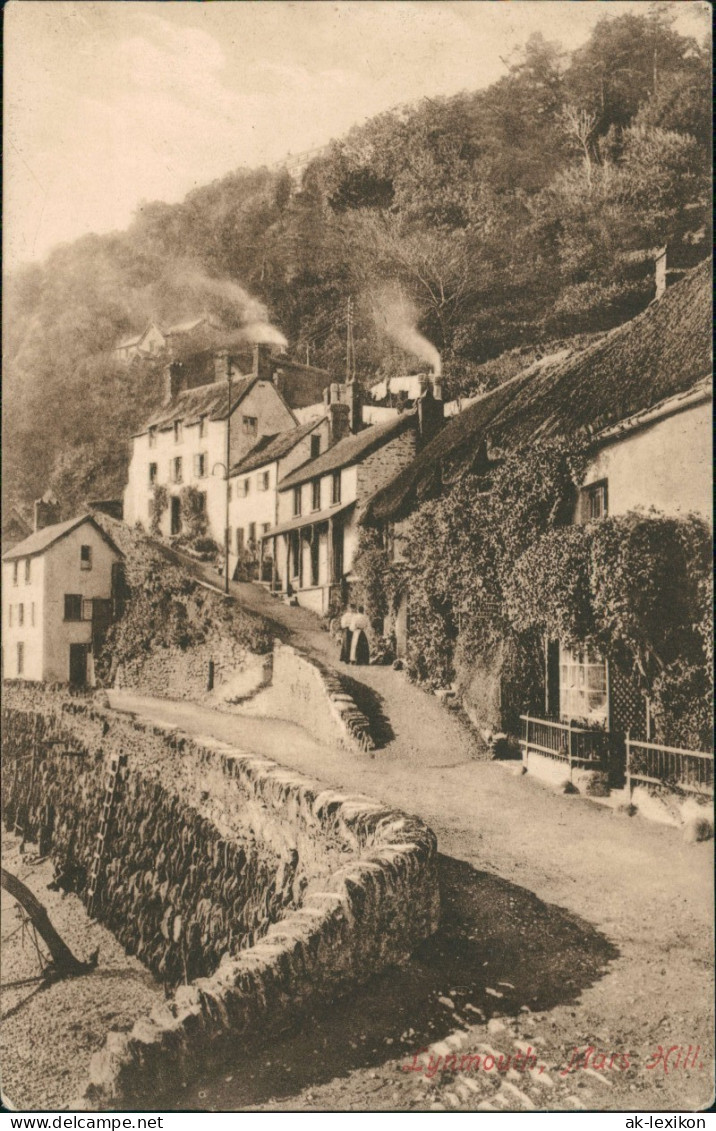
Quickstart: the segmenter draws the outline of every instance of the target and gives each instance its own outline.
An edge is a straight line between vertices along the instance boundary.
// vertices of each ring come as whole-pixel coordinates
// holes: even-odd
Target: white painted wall
[[[584,484],[588,485],[606,479],[608,490],[608,514],[616,515],[637,509],[647,510],[652,507],[665,514],[682,515],[694,511],[711,522],[712,507],[712,407],[710,402],[705,402],[654,423],[609,444],[600,450],[587,469]]]
[[[84,598],[109,598],[111,594],[111,566],[122,557],[109,546],[91,524],[85,523],[51,546],[44,555],[45,565],[45,594],[43,679],[50,682],[59,681],[64,682],[69,679],[69,644],[74,643],[91,643],[91,621],[64,621],[64,594],[79,594]],[[92,546],[92,569],[81,569],[80,549],[83,544]]]
[[[17,584],[14,583],[14,562],[2,563],[2,666],[4,678],[24,678],[30,680],[42,680],[43,664],[44,570],[45,564],[42,556],[18,560]],[[22,676],[18,677],[17,662],[17,642],[24,643],[24,671]],[[25,563],[30,560],[30,581],[25,582]],[[23,606],[23,625],[20,625],[19,605]]]
[[[30,583],[25,582],[25,559],[18,560],[18,584],[13,583],[13,562],[3,562],[3,677],[65,682],[69,680],[69,644],[74,643],[91,644],[91,621],[64,621],[64,594],[77,594],[84,598],[109,598],[111,594],[111,566],[122,556],[113,550],[90,523],[84,523],[52,545],[42,554],[30,558]],[[81,569],[81,545],[91,546],[92,569]],[[24,642],[25,659],[22,677],[17,670],[17,644]],[[20,626],[18,608],[21,603],[24,609],[24,624]],[[13,609],[11,626],[9,608],[11,604]],[[32,607],[34,603],[35,609],[33,626]]]

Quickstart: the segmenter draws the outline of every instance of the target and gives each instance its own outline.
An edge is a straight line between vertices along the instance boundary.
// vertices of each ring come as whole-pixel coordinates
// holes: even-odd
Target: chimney
[[[174,400],[182,388],[183,382],[183,363],[174,361],[164,367],[164,397],[163,402],[165,405]]]
[[[350,413],[350,431],[354,434],[360,430],[362,422],[360,391],[358,384],[354,379],[348,383],[346,389]]]
[[[665,291],[667,286],[667,247],[665,246],[658,250],[655,257],[655,300],[661,298]]]
[[[60,506],[56,498],[49,491],[40,499],[34,501],[34,531],[36,532],[48,526],[56,524],[60,521]]]
[[[272,381],[271,348],[269,343],[263,342],[254,343],[253,360],[253,373],[263,380]]]
[[[329,445],[332,446],[350,433],[350,407],[346,404],[332,402],[328,405],[327,412],[329,420]]]
[[[226,381],[228,377],[230,362],[228,349],[222,349],[214,353],[214,382]]]
[[[428,444],[441,428],[444,422],[444,406],[443,401],[434,395],[432,387],[429,383],[417,402],[418,434],[418,444],[420,448]]]

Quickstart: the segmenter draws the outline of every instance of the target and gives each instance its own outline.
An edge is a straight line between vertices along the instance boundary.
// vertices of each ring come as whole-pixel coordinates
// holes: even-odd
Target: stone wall
[[[211,936],[212,915],[208,915],[208,943],[223,954],[214,972],[176,990],[173,999],[136,1023],[130,1033],[112,1032],[90,1065],[89,1082],[79,1103],[96,1109],[156,1106],[171,1096],[179,1074],[185,1078],[216,1064],[217,1058],[251,1050],[299,1018],[303,1011],[344,992],[391,963],[401,960],[436,929],[439,909],[435,836],[421,822],[362,796],[345,796],[275,764],[215,741],[198,739],[128,719],[90,701],[70,700],[61,691],[30,684],[5,688],[5,790],[9,763],[20,757],[35,781],[26,778],[26,813],[20,784],[10,789],[12,823],[23,822],[29,834],[57,837],[58,855],[65,859],[73,829],[80,844],[87,845],[99,824],[104,771],[110,758],[127,756],[120,829],[131,826],[137,797],[159,807],[143,813],[117,866],[120,889],[157,871],[159,854],[170,849],[186,872],[187,861],[180,850],[185,841],[198,855],[187,867],[204,868],[200,893],[216,910],[217,936]],[[249,843],[256,854],[252,892],[263,882],[265,902],[254,902],[261,919],[253,926],[239,922],[245,903],[227,911],[216,889],[248,870],[238,851]],[[153,937],[183,939],[186,926],[177,905],[183,895],[166,875],[151,894],[160,917]],[[237,948],[219,941],[226,925],[242,937]],[[126,919],[136,914],[133,892],[121,911]],[[86,860],[86,848],[71,849],[78,860]],[[46,797],[56,810],[52,816],[42,807]],[[68,784],[64,790],[53,790],[52,781]]]
[[[116,673],[115,684],[117,688],[131,688],[139,690],[146,695],[177,699],[201,700],[209,696],[209,664],[214,661],[214,689],[218,688],[229,681],[245,663],[249,654],[245,648],[231,639],[218,638],[183,650],[177,646],[169,648],[155,648],[142,659],[121,665]]]
[[[374,749],[369,720],[358,708],[337,674],[317,660],[306,656],[293,647],[276,641],[274,646],[273,681],[289,704],[291,717],[319,740],[329,745],[339,745],[347,749],[367,751]]]

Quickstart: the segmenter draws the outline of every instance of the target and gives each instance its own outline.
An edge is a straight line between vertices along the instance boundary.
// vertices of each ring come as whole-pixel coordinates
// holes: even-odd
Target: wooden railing
[[[532,752],[563,762],[570,766],[575,765],[582,768],[604,770],[608,769],[609,741],[609,732],[595,729],[591,730],[578,726],[573,723],[548,720],[522,715],[523,733],[520,742],[525,758]]]
[[[714,790],[713,782],[714,754],[669,747],[651,742],[632,740],[627,732],[626,741],[626,783],[630,797],[635,785],[659,785],[699,794],[713,796]]]

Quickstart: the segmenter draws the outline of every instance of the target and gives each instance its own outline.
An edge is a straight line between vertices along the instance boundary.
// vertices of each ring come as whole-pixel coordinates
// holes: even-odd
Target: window
[[[158,464],[154,462],[149,464],[149,485],[152,486],[157,483],[158,471]]]
[[[181,421],[175,421],[173,426],[174,430],[174,442],[179,443],[183,440],[183,427]]]
[[[8,607],[8,623],[9,627],[13,627],[13,606],[11,603]]]
[[[24,626],[24,604],[20,603],[18,606],[18,626]]]
[[[311,485],[312,499],[312,510],[315,511],[320,510],[321,498],[321,483],[320,479],[313,480]]]
[[[241,497],[248,497],[250,490],[250,478],[246,478],[241,481],[240,486],[240,491]]]
[[[311,438],[311,447],[310,451],[312,459],[317,457],[320,453],[321,449],[321,439],[320,435],[312,435]]]
[[[92,549],[90,545],[82,545],[80,555],[80,564],[82,570],[90,570],[92,567]]]
[[[30,618],[31,626],[35,627],[35,604],[33,601],[31,604],[31,614]]]
[[[24,674],[24,643],[18,641],[17,646],[17,672],[18,676]]]
[[[82,621],[82,597],[78,594],[65,594],[64,599],[64,617],[65,621]]]
[[[82,615],[81,619],[84,621],[92,621],[93,617],[93,599],[89,598],[82,598]]]
[[[248,540],[250,545],[255,545],[256,541],[256,522],[250,522],[248,528]]]
[[[293,488],[293,516],[296,517],[301,515],[301,487],[299,486]]]
[[[236,531],[236,551],[239,556],[242,553],[244,548],[244,530],[242,527],[238,527]]]
[[[340,471],[334,471],[332,477],[332,504],[338,504],[341,500],[341,475]]]
[[[603,724],[607,723],[608,709],[606,661],[595,652],[588,650],[581,652],[573,652],[560,645],[559,703],[560,707],[560,715],[565,718]]]
[[[262,526],[262,534],[266,535],[270,529],[272,524],[268,523],[263,523]]]
[[[206,453],[200,453],[194,456],[194,473],[196,477],[202,478],[207,475],[207,457]]]
[[[172,475],[172,479],[174,483],[181,483],[183,479],[183,472],[182,457],[176,457],[171,461]]]
[[[157,433],[156,427],[150,427],[148,431],[148,448],[156,448],[156,443],[157,438],[156,431]]]
[[[607,516],[608,512],[608,503],[607,480],[602,481],[588,486],[582,489],[582,509],[583,521],[587,522],[598,520]]]
[[[19,561],[15,560],[13,563],[13,585],[18,585],[19,567]]]
[[[204,438],[207,433],[207,425],[206,416],[202,415],[199,420],[199,438]]]
[[[24,576],[25,584],[29,584],[31,579],[31,558],[27,558],[25,561],[24,572]]]
[[[270,471],[266,471],[259,474],[257,478],[258,486],[259,491],[268,491],[270,484]]]
[[[248,416],[243,416],[243,431],[245,435],[256,436],[258,431],[258,422],[256,417]]]

